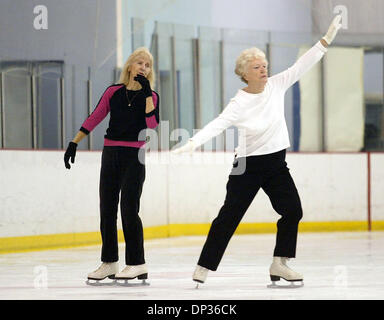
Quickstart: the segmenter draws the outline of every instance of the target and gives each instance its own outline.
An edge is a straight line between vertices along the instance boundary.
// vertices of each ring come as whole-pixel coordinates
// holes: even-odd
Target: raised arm
[[[321,40],[326,42],[326,45],[330,45],[333,41],[338,31],[341,27],[342,26],[341,21],[341,15],[337,15],[333,20],[327,32],[323,37]],[[322,43],[324,46],[323,42]]]
[[[270,78],[270,80],[275,82],[278,86],[284,90],[286,90],[297,81],[319,61],[324,55],[327,51],[327,47],[331,44],[341,26],[341,16],[337,15],[333,20],[327,32],[321,40],[320,40],[311,48],[298,59],[295,64],[286,70]]]

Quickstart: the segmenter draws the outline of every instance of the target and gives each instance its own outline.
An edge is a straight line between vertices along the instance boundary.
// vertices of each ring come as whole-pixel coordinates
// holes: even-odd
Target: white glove
[[[341,15],[337,15],[333,20],[326,34],[323,38],[328,44],[329,46],[334,39],[338,31],[341,27],[342,26],[341,21]]]
[[[176,149],[171,152],[174,154],[176,154],[188,152],[191,154],[196,148],[196,147],[195,143],[191,140],[189,140],[186,144],[181,147]]]

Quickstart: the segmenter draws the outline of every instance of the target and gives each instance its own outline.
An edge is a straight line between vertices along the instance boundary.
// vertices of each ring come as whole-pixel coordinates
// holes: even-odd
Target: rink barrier
[[[0,254],[56,249],[77,247],[84,246],[101,245],[101,239],[100,232],[87,232],[85,233],[76,233],[58,234],[12,237],[0,238]],[[144,236],[145,240],[184,236],[207,236],[211,224],[171,224],[169,225],[149,227],[144,228]],[[359,231],[369,231],[367,221],[334,221],[330,222],[301,222],[299,225],[299,232],[335,232],[348,231],[352,232]],[[272,233],[276,233],[276,223],[241,223],[236,230],[234,234],[249,234]],[[371,231],[384,231],[384,221],[371,221]],[[122,230],[118,230],[118,241],[121,243],[125,242]]]
[[[0,253],[19,252],[93,245],[99,245],[101,241],[99,231],[85,232],[85,230],[98,230],[96,219],[97,214],[90,216],[90,212],[98,212],[97,201],[82,201],[82,199],[97,199],[97,192],[95,171],[99,170],[100,160],[100,152],[81,151],[82,162],[77,163],[76,169],[69,176],[68,171],[58,170],[62,168],[62,152],[55,150],[9,150],[4,149],[0,153],[1,179],[7,187],[3,189],[0,209],[5,210],[5,215],[0,214],[1,221],[0,231],[4,232],[0,238]],[[345,171],[341,185],[332,185],[333,189],[328,188],[326,193],[318,190],[328,205],[325,209],[330,211],[324,214],[323,201],[307,202],[305,218],[312,222],[302,221],[299,226],[299,232],[366,231],[375,231],[384,230],[384,201],[381,192],[384,181],[384,152],[352,153],[314,153],[308,152],[302,155],[314,157],[309,163],[313,166],[313,160],[317,161],[315,169],[328,158],[327,164],[333,171],[342,168],[336,158],[344,157],[342,167],[347,160],[351,165],[350,172]],[[173,167],[175,171],[169,181],[169,166],[159,167],[156,173],[152,172],[151,177],[155,187],[162,191],[153,202],[149,192],[144,194],[142,213],[144,227],[149,220],[153,226],[144,228],[145,239],[153,239],[182,236],[207,235],[213,216],[207,213],[220,207],[221,203],[209,203],[210,207],[204,207],[205,211],[196,210],[193,203],[180,201],[180,197],[170,199],[166,193],[178,191],[182,167]],[[256,207],[250,209],[248,219],[257,212],[257,219],[264,222],[243,221],[235,232],[239,234],[276,233],[276,220],[272,219],[270,204],[265,196],[260,196]],[[310,199],[311,193],[304,194],[313,172],[300,170],[295,172],[295,176],[302,184],[303,199]],[[217,166],[220,174],[211,176],[218,180],[209,186],[212,190],[218,184],[223,186],[227,179],[221,173],[225,166]],[[52,193],[43,208],[39,199],[39,194],[45,194],[47,185],[51,185],[54,181],[56,187],[51,189]],[[302,157],[290,158],[291,169],[303,168]],[[193,180],[200,175],[206,179],[208,173],[203,171],[201,166],[197,166],[195,171],[188,177]],[[194,212],[193,218],[187,215],[188,222],[182,220],[176,212]],[[64,210],[65,214],[60,211],[52,212],[51,207],[59,203]],[[20,193],[20,183],[24,183],[29,193]],[[57,228],[46,227],[51,219],[55,219]],[[163,188],[164,180],[173,182],[172,188]],[[216,192],[210,197],[216,199],[225,195]],[[26,213],[25,219],[15,220],[20,213]],[[351,185],[348,179],[351,175],[356,183]],[[125,241],[121,231],[119,231],[119,241]],[[192,185],[185,185],[186,176],[182,176],[185,189]],[[346,208],[337,206],[343,202],[347,204]],[[85,182],[89,183],[90,188],[83,188]],[[45,175],[39,175],[39,168],[44,171]],[[71,199],[71,205],[67,207],[68,201],[67,197]],[[327,175],[327,167],[322,170]],[[161,211],[163,215],[153,214]],[[213,155],[207,154],[208,160]],[[345,192],[334,195],[341,190]],[[193,188],[186,191],[194,192]],[[208,172],[214,172],[210,167]],[[360,175],[354,175],[357,170]],[[194,223],[199,220],[203,223]],[[343,199],[336,198],[341,195]],[[352,186],[357,188],[347,189]]]

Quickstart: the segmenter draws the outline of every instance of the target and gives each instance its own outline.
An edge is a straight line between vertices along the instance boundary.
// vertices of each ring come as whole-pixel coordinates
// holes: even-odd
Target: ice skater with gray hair
[[[267,60],[264,53],[255,47],[243,51],[237,59],[235,72],[247,86],[239,90],[219,116],[208,124],[188,141],[186,145],[174,150],[172,153],[191,152],[231,126],[236,126],[239,130],[239,144],[236,150],[236,158],[226,186],[226,197],[217,217],[213,221],[192,279],[200,284],[205,282],[209,270],[216,271],[231,238],[241,220],[260,188],[267,194],[275,211],[281,216],[277,223],[276,243],[273,255],[273,260],[269,270],[271,280],[273,284],[281,278],[292,283],[298,281],[303,284],[303,275],[293,270],[287,266],[288,259],[296,257],[296,247],[299,221],[302,217],[302,208],[299,195],[286,163],[286,149],[291,146],[284,113],[284,96],[287,90],[320,60],[327,51],[327,47],[331,44],[341,26],[341,16],[337,15],[333,20],[325,36],[296,61],[294,65],[280,73],[268,78]],[[235,174],[236,168],[241,159],[245,166],[245,171],[241,174]]]

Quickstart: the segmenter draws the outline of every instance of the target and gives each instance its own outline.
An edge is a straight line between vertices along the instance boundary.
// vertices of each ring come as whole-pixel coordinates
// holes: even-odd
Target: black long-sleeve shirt
[[[108,87],[103,94],[91,115],[85,120],[80,129],[83,133],[88,134],[110,113],[109,125],[105,135],[105,140],[104,145],[142,147],[145,143],[145,137],[138,135],[142,130],[148,128],[156,128],[159,122],[159,95],[154,90],[152,96],[155,109],[149,113],[145,113],[146,105],[146,98],[142,90],[133,91],[127,90],[124,84],[116,84]]]

